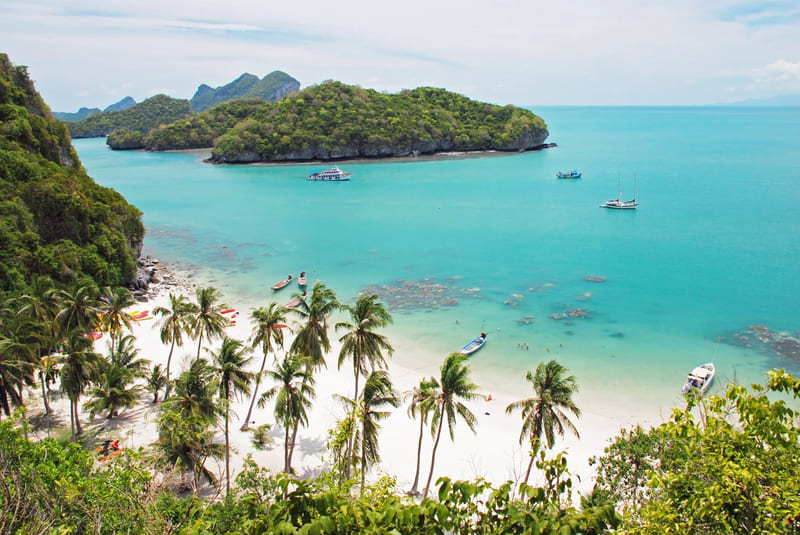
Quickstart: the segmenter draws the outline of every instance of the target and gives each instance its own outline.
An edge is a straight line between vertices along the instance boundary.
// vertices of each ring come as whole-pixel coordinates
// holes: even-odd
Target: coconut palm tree
[[[473,400],[479,397],[476,386],[469,377],[470,369],[466,362],[467,356],[459,353],[451,353],[446,358],[440,369],[440,378],[435,387],[438,391],[436,397],[437,406],[433,414],[431,425],[437,429],[431,457],[431,465],[429,474],[423,494],[423,499],[427,496],[434,471],[435,458],[443,424],[447,422],[451,440],[454,439],[454,427],[459,415],[474,433],[477,420],[473,413],[459,400]]]
[[[119,409],[133,406],[140,399],[142,392],[141,386],[132,384],[135,379],[135,374],[127,368],[117,363],[100,360],[100,370],[99,377],[87,393],[92,399],[83,405],[88,410],[92,419],[96,413],[107,410],[107,419],[113,419]]]
[[[239,394],[250,395],[250,387],[254,374],[245,370],[252,358],[245,358],[245,354],[248,349],[243,347],[243,343],[225,336],[222,341],[221,349],[216,353],[212,353],[214,370],[219,378],[219,394],[224,410],[225,455],[226,463],[226,494],[230,493],[230,458],[229,425],[230,405],[232,398],[236,398]]]
[[[386,351],[390,356],[394,352],[386,337],[375,332],[375,330],[390,324],[392,320],[391,316],[375,294],[360,293],[354,306],[346,305],[342,307],[350,313],[351,322],[341,322],[336,324],[336,330],[344,329],[348,331],[339,339],[342,345],[339,355],[338,366],[339,370],[348,356],[353,360],[354,394],[352,399],[358,399],[358,392],[359,376],[368,374],[370,370],[386,368],[386,362],[382,352]],[[352,436],[349,437],[346,455],[350,460],[352,449]],[[345,466],[345,478],[349,480],[350,472],[350,463]]]
[[[438,384],[434,378],[420,380],[420,384],[404,394],[404,398],[409,401],[407,413],[412,419],[418,416],[420,421],[416,463],[415,478],[412,487],[408,493],[413,496],[418,495],[418,488],[421,459],[421,450],[424,428],[429,415],[438,407],[436,400],[437,390]]]
[[[132,335],[119,335],[109,340],[107,345],[110,363],[123,368],[130,372],[132,379],[141,378],[145,377],[150,364],[149,360],[136,358],[140,350],[134,347],[135,337]]]
[[[350,413],[357,414],[360,420],[360,428],[361,492],[362,496],[365,483],[365,474],[369,468],[379,462],[378,431],[380,427],[377,423],[389,416],[390,412],[380,410],[385,407],[397,408],[400,404],[400,398],[393,388],[391,381],[387,372],[383,370],[372,371],[367,378],[362,394],[361,399],[354,404],[353,400],[348,400],[353,407]]]
[[[183,345],[183,333],[191,333],[190,319],[196,311],[196,306],[188,301],[183,295],[177,295],[170,293],[169,298],[169,307],[164,307],[160,306],[153,309],[154,316],[162,316],[157,325],[160,327],[160,337],[163,344],[170,343],[170,350],[166,367],[166,384],[165,397],[169,397],[170,383],[170,367],[174,349],[176,345],[180,347]]]
[[[275,398],[275,406],[274,411],[275,419],[284,426],[285,431],[284,452],[284,472],[291,473],[291,460],[293,452],[298,428],[300,424],[307,425],[308,421],[306,409],[310,406],[315,394],[313,386],[314,381],[312,373],[306,364],[306,359],[296,354],[290,353],[281,362],[277,362],[274,370],[268,370],[266,375],[277,384],[262,394],[258,403],[259,407],[264,407],[270,399]],[[290,429],[292,435],[290,440]]]
[[[93,281],[88,278],[81,278],[68,290],[59,292],[61,307],[56,316],[60,338],[71,336],[73,331],[88,332],[93,330],[98,326],[101,302],[97,300],[97,289]]]
[[[555,440],[555,433],[562,437],[568,428],[578,437],[578,431],[568,417],[565,411],[569,411],[579,418],[580,411],[571,398],[579,390],[573,375],[566,376],[567,368],[556,361],[552,360],[546,363],[540,362],[534,373],[527,371],[526,380],[531,382],[536,396],[511,403],[506,409],[506,413],[510,414],[516,409],[521,409],[523,422],[519,440],[520,445],[526,439],[530,440],[532,451],[524,481],[528,481],[535,457],[535,451],[542,439],[546,439],[547,447],[551,448]]]
[[[331,313],[341,308],[334,291],[317,280],[308,298],[301,298],[297,307],[290,309],[300,317],[300,327],[290,349],[292,353],[307,356],[307,365],[312,369],[318,369],[325,366],[325,355],[330,349],[330,342],[327,331],[327,320]]]
[[[252,311],[250,317],[253,323],[253,330],[250,340],[252,349],[260,347],[263,353],[263,357],[259,371],[255,377],[255,383],[250,404],[247,415],[240,429],[245,432],[248,428],[262,375],[266,365],[267,355],[275,350],[273,344],[283,350],[284,346],[284,337],[283,330],[286,326],[286,308],[274,302],[269,304],[267,308],[261,307]]]
[[[32,372],[31,360],[33,356],[33,352],[30,346],[0,335],[0,418],[3,413],[7,416],[11,416],[11,406],[22,406],[22,397],[20,393],[20,386]]]
[[[204,336],[210,340],[222,335],[224,331],[224,327],[228,324],[228,320],[221,312],[226,306],[219,302],[221,295],[218,289],[211,287],[206,288],[198,288],[196,291],[197,301],[194,311],[190,317],[190,321],[194,334],[198,341],[198,346],[196,359],[200,359],[200,353]]]
[[[110,332],[112,337],[124,326],[130,330],[132,325],[131,317],[123,310],[135,304],[133,296],[129,290],[123,287],[117,287],[113,288],[106,286],[99,297],[101,314],[100,319],[100,327]]]
[[[161,364],[157,364],[152,368],[151,372],[146,381],[146,390],[154,395],[152,404],[158,403],[158,399],[159,391],[167,386],[167,379],[163,369],[162,370]]]
[[[91,382],[97,378],[99,365],[102,357],[92,351],[92,341],[84,337],[83,329],[79,328],[70,332],[65,341],[65,349],[60,368],[61,386],[62,391],[66,393],[70,401],[70,413],[72,436],[73,440],[82,433],[78,412],[78,404],[80,397]]]
[[[44,276],[33,275],[31,281],[29,292],[19,297],[19,312],[26,315],[42,325],[43,342],[39,357],[51,353],[58,344],[56,316],[61,309],[60,293],[56,288],[51,278]]]
[[[184,371],[176,380],[174,393],[162,403],[162,412],[173,411],[179,415],[187,418],[194,417],[200,418],[210,426],[216,426],[222,416],[222,412],[214,400],[219,384],[213,368],[209,366],[206,360],[201,358],[193,361],[188,370]]]

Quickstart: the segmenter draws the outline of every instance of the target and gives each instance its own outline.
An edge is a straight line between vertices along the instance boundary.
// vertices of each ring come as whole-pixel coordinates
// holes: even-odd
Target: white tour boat
[[[324,171],[312,172],[307,178],[307,180],[316,181],[346,181],[350,180],[351,173],[343,171],[337,167],[333,167]]]

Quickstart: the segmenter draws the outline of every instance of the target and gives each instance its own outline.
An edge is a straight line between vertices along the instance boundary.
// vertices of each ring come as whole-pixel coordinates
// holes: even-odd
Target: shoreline
[[[433,481],[442,476],[462,480],[486,479],[496,486],[508,480],[522,480],[529,458],[527,445],[519,445],[520,413],[505,414],[505,408],[513,401],[532,396],[532,390],[523,377],[514,384],[471,365],[471,377],[484,398],[466,403],[477,419],[476,434],[471,432],[463,421],[456,422],[454,442],[444,436],[438,448]],[[548,457],[566,450],[575,493],[588,493],[591,489],[595,473],[588,459],[601,455],[609,440],[625,426],[658,424],[664,415],[647,417],[647,411],[632,415],[629,407],[611,407],[579,391],[574,399],[583,412],[580,418],[570,417],[580,433],[580,439],[570,435],[558,438]],[[316,399],[309,413],[309,426],[299,429],[293,466],[298,477],[312,477],[326,468],[323,462],[328,430],[346,413],[333,394],[351,395],[354,382],[346,362],[341,371],[336,369],[340,335],[332,329],[337,317],[328,322],[332,348],[327,355],[327,367],[315,375]],[[381,463],[367,475],[371,480],[385,474],[396,477],[399,491],[408,490],[414,477],[419,422],[407,417],[407,405],[404,400],[381,425],[379,436]],[[282,428],[275,426],[271,407],[254,408],[250,428],[266,423],[274,424],[268,434],[276,441],[269,449],[256,449],[249,433],[238,430],[249,405],[249,397],[233,402],[230,429],[232,478],[241,470],[244,458],[250,453],[257,464],[276,472],[283,467]],[[136,406],[120,412],[118,419],[106,420],[101,414],[91,420],[82,408],[85,397],[81,401],[81,418],[85,428],[97,432],[99,437],[117,438],[128,448],[147,447],[157,439],[156,418],[157,405],[151,405],[151,395],[146,394]],[[410,390],[425,377],[437,376],[443,358],[425,351],[410,337],[399,337],[393,332],[389,341],[402,359],[387,358],[389,373],[398,395]],[[157,262],[159,279],[148,291],[149,302],[136,304],[150,309],[168,304],[169,293],[181,293],[193,301],[196,289],[204,282],[183,272],[182,268]],[[133,332],[140,357],[151,361],[151,365],[166,363],[169,347],[161,343],[156,320],[135,322]],[[251,330],[249,315],[253,302],[233,302],[223,294],[222,302],[239,312],[236,325],[226,329],[226,335],[247,343]],[[171,373],[173,379],[192,362],[197,345],[188,339],[181,348],[176,346]],[[427,429],[423,441],[420,478],[424,483],[427,477],[433,440]],[[221,478],[224,473],[224,459],[208,465]],[[96,352],[106,354],[107,335],[94,343]],[[253,352],[249,369],[257,372],[262,356]],[[272,297],[278,302],[288,301],[293,293],[284,291]],[[62,400],[53,404],[59,415],[68,414]],[[540,475],[533,471],[530,483],[542,483]],[[215,347],[216,341],[204,345],[204,350]],[[271,385],[262,381],[260,393]],[[289,335],[285,347],[289,347],[293,338]],[[218,441],[225,438],[219,432]]]

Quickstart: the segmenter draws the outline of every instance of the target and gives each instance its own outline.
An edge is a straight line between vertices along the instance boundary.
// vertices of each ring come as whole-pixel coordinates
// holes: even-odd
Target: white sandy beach
[[[521,413],[505,414],[505,408],[512,402],[532,395],[530,384],[524,380],[524,374],[513,384],[473,372],[473,381],[480,386],[484,398],[468,404],[478,420],[476,434],[472,433],[463,421],[458,421],[453,443],[444,429],[437,454],[433,481],[442,476],[471,480],[480,477],[496,484],[523,478],[529,457],[527,447],[519,445]],[[582,412],[581,418],[573,420],[581,435],[580,439],[569,435],[559,440],[550,455],[565,449],[568,453],[569,470],[580,479],[573,482],[579,492],[589,492],[593,480],[593,470],[589,465],[589,457],[601,454],[609,439],[622,428],[640,423],[647,425],[662,421],[657,409],[629,406],[627,402],[609,406],[608,400],[589,392],[579,392],[575,399]],[[302,477],[312,476],[322,470],[328,431],[345,412],[333,394],[352,396],[353,382],[351,369],[346,362],[341,371],[336,369],[339,347],[332,320],[329,333],[333,347],[327,358],[328,368],[315,375],[316,401],[309,414],[309,426],[299,430],[292,468]],[[385,474],[396,476],[400,490],[408,490],[414,477],[419,421],[409,418],[405,403],[383,422],[380,437],[381,464],[368,477]],[[232,449],[232,479],[241,468],[243,459],[250,454],[259,465],[277,472],[283,468],[283,429],[275,425],[272,406],[254,409],[250,428],[269,422],[275,445],[266,449],[257,449],[252,443],[252,433],[239,430],[248,408],[249,397],[233,404],[230,434]],[[102,438],[118,439],[127,448],[145,448],[157,439],[156,419],[158,406],[151,404],[152,396],[146,393],[137,406],[121,412],[118,418],[109,421],[99,414],[92,421],[84,410],[81,414],[81,421],[86,430],[97,430]],[[390,360],[389,373],[397,391],[401,394],[412,389],[424,377],[439,375],[439,367],[445,356],[428,354],[412,340],[391,338],[396,354],[403,354],[405,362],[419,362],[414,367],[404,367]],[[170,348],[160,341],[156,319],[134,322],[133,331],[140,357],[165,366]],[[171,277],[168,282],[151,286],[151,300],[131,308],[138,310],[151,310],[158,306],[168,306],[169,292],[182,293],[194,301],[194,286],[187,280]],[[247,342],[252,330],[249,314],[254,303],[232,303],[223,298],[223,302],[237,310],[236,325],[227,328],[227,336]],[[191,362],[196,352],[196,342],[190,340],[174,352],[171,375],[174,379]],[[420,485],[422,490],[428,473],[433,440],[427,430],[423,439]],[[67,400],[63,397],[52,405],[61,412],[61,424],[69,425]],[[287,288],[273,298],[280,303],[290,300],[292,291]],[[96,351],[107,355],[107,337],[95,342]],[[257,371],[261,361],[261,353],[254,353],[250,369]],[[217,474],[224,477],[224,459],[216,467]],[[260,393],[272,386],[266,381],[261,381]],[[31,401],[32,413],[40,410],[41,404]],[[534,469],[530,483],[542,481]],[[218,348],[216,340],[203,348]],[[218,440],[225,441],[221,431]],[[550,354],[540,359],[549,361]],[[292,342],[289,335],[286,347]]]

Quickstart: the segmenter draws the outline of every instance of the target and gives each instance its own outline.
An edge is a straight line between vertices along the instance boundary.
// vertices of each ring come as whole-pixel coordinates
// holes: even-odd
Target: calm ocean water
[[[305,175],[325,165],[219,166],[204,164],[196,154],[112,152],[101,139],[74,141],[86,169],[98,183],[118,190],[145,213],[145,253],[190,268],[199,276],[224,290],[229,302],[265,303],[289,301],[290,290],[273,298],[267,287],[289,274],[306,270],[310,281],[323,280],[346,302],[369,285],[394,307],[395,324],[391,332],[422,347],[436,363],[483,330],[489,334],[486,346],[472,358],[473,368],[489,383],[519,382],[541,359],[558,358],[576,375],[583,389],[626,404],[634,397],[651,406],[667,407],[680,401],[680,387],[689,368],[712,359],[718,366],[717,390],[729,380],[762,382],[766,370],[776,365],[800,373],[800,361],[778,354],[747,331],[752,324],[790,333],[800,332],[800,245],[800,108],[549,107],[533,109],[545,119],[557,148],[532,153],[427,161],[342,163],[341,167],[354,174],[348,183],[306,182]],[[633,212],[599,209],[600,202],[617,196],[618,176],[625,199],[633,194],[635,176],[639,209]],[[555,172],[577,168],[584,172],[581,180],[556,180]],[[571,310],[588,317],[552,319]],[[411,366],[410,357],[397,353],[394,359]],[[602,277],[606,282],[586,281],[585,276]]]

